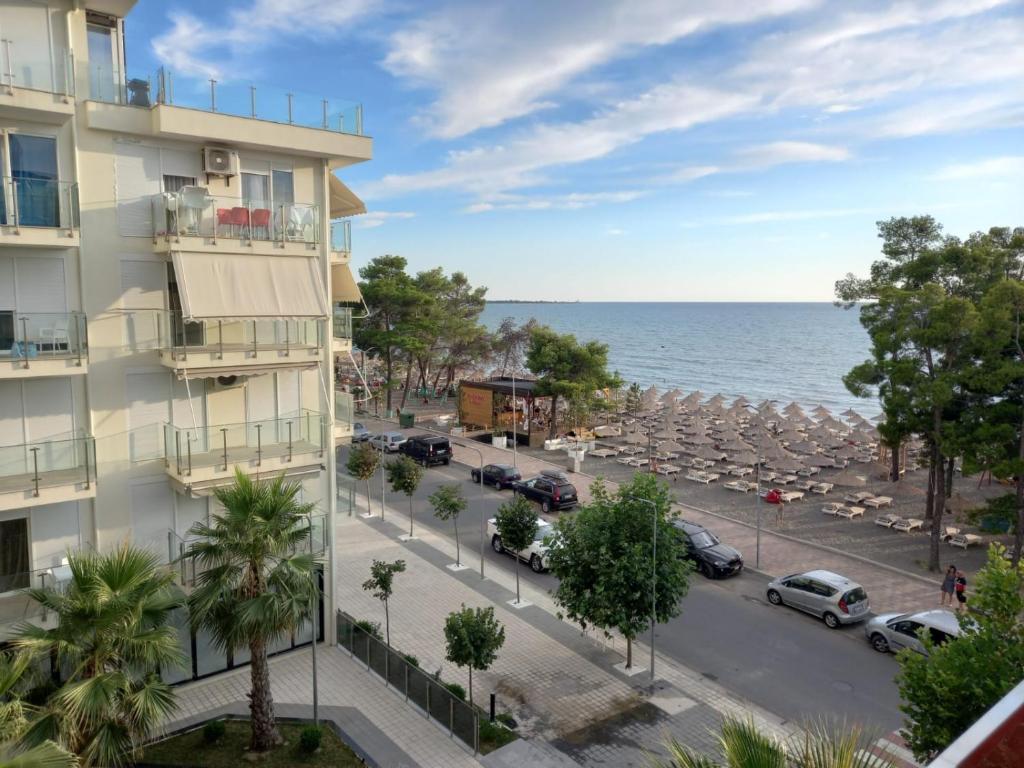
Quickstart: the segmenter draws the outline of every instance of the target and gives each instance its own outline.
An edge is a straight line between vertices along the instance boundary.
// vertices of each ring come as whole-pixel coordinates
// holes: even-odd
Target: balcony
[[[31,588],[50,588],[59,591],[69,583],[70,575],[67,565],[10,574],[0,575],[0,643],[12,636],[19,625],[24,622],[31,622],[36,625],[51,628],[56,625],[56,614],[46,610],[23,590]]]
[[[350,352],[352,347],[352,310],[348,307],[340,307],[336,306],[333,311],[332,322],[332,352],[344,354]]]
[[[310,410],[293,417],[192,428],[167,424],[164,429],[165,467],[172,484],[178,492],[199,496],[211,494],[215,488],[232,484],[235,467],[240,467],[246,474],[269,478],[283,473],[294,478],[318,474],[323,468],[325,448],[328,444],[328,422],[322,414]]]
[[[74,66],[71,52],[62,48],[43,49],[33,43],[7,38],[0,40],[0,116],[7,118],[25,118],[51,123],[62,123],[74,114]]]
[[[96,475],[95,444],[93,437],[77,437],[68,439],[43,441],[19,445],[0,447],[0,511],[95,497]]]
[[[347,219],[330,221],[330,260],[332,264],[343,264],[349,262],[351,255],[351,221]]]
[[[305,255],[316,249],[320,241],[320,210],[318,205],[305,203],[281,203],[210,195],[205,187],[187,187],[176,193],[161,193],[152,197],[154,250],[162,254],[170,250],[210,251],[215,252],[243,248],[255,252],[278,253],[282,251]]]
[[[218,320],[184,321],[181,312],[163,311],[157,313],[157,347],[160,352],[161,364],[176,371],[182,376],[224,375],[230,373],[244,375],[286,368],[315,367],[325,343],[322,322],[318,320],[282,320],[224,321]]]
[[[352,438],[355,407],[353,395],[349,393],[335,391],[334,431],[335,445],[349,444]]]
[[[0,380],[85,374],[88,367],[87,323],[84,313],[22,313],[0,310]]]
[[[3,177],[3,193],[0,197],[0,245],[14,245],[24,247],[77,247],[80,241],[79,226],[78,185],[74,182],[22,177]]]
[[[370,159],[372,142],[364,135],[362,105],[353,102],[322,98],[291,89],[245,83],[241,80],[225,82],[176,75],[165,68],[153,74],[136,74],[123,79],[119,74],[101,70],[90,71],[90,103],[86,106],[89,127],[100,130],[123,131],[190,140],[200,139],[256,149],[273,150],[287,149],[290,154],[332,158],[332,168]],[[138,115],[127,115],[119,107],[133,107]]]

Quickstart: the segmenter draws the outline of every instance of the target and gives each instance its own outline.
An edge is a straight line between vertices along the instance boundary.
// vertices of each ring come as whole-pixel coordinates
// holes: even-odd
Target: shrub
[[[308,725],[301,730],[299,742],[301,750],[311,755],[320,748],[322,740],[322,728],[314,725]]]
[[[355,622],[356,629],[357,628],[379,640],[383,639],[380,629],[380,623],[367,620],[359,620]]]
[[[442,682],[442,685],[451,693],[459,699],[465,702],[466,696],[465,688],[457,683],[450,683]]]
[[[203,728],[203,739],[208,744],[213,744],[220,740],[225,735],[226,729],[224,721],[220,720],[214,720],[206,723]]]
[[[403,654],[404,660],[412,666],[418,668],[419,666],[418,658],[411,654]]]

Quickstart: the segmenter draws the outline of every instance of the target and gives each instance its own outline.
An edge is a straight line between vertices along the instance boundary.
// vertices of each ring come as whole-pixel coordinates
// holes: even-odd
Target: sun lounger
[[[794,483],[798,478],[794,475],[781,475],[774,478],[774,483],[780,485],[788,485]]]
[[[873,497],[864,499],[860,502],[865,505],[877,509],[883,506],[891,506],[893,501],[892,497],[881,496],[877,497]]]
[[[885,514],[883,515],[879,515],[874,519],[875,524],[883,527],[890,528],[896,523],[902,521],[902,518],[898,516],[890,514]]]
[[[856,517],[863,517],[865,512],[864,507],[852,506],[843,506],[836,514],[840,517],[851,520]]]
[[[791,503],[803,499],[805,495],[803,491],[793,490],[791,491],[784,491],[780,494],[780,498],[783,503]]]
[[[682,469],[678,466],[670,464],[659,464],[656,469],[657,474],[666,476],[680,473]]]
[[[692,458],[686,456],[682,456],[677,459],[677,462],[680,466],[688,468],[693,466],[693,462]]]
[[[730,490],[746,493],[756,489],[756,485],[742,480],[735,480],[724,483],[724,487]]]
[[[627,465],[635,468],[639,468],[649,465],[649,459],[645,458],[637,457],[633,457],[627,460]]]
[[[940,538],[944,541],[948,542],[955,536],[961,534],[961,529],[957,527],[951,526],[946,526]]]
[[[813,486],[815,485],[815,481],[806,479],[802,480],[798,480],[795,484],[794,482],[794,487],[800,490],[805,491],[810,491]]]
[[[862,502],[866,499],[874,496],[874,493],[861,491],[862,492],[854,492],[846,494],[843,500],[846,502],[854,504],[858,504]]]
[[[810,477],[816,475],[820,472],[820,468],[816,467],[806,467],[808,468],[801,469],[797,471],[797,475],[804,477]]]
[[[830,503],[823,505],[822,512],[827,515],[836,516],[840,510],[844,508],[842,504],[836,503]]]
[[[973,545],[979,544],[983,541],[983,537],[977,534],[963,533],[958,533],[949,538],[949,544],[966,550],[969,547]]]
[[[661,461],[667,461],[677,459],[679,454],[671,452],[659,452],[661,451],[655,453],[655,458]]]
[[[750,467],[734,467],[728,470],[730,475],[741,478],[745,477],[753,473],[753,469]]]
[[[833,489],[834,485],[832,483],[818,482],[819,483],[814,483],[810,489],[812,493],[824,495],[829,493]]]
[[[704,472],[697,470],[688,472],[686,476],[686,479],[705,484],[709,484],[719,478],[718,474]]]
[[[769,483],[773,481],[778,477],[778,473],[771,471],[762,471],[760,476],[762,481],[766,483]]]
[[[594,456],[602,458],[606,458],[618,455],[618,451],[613,450],[608,448],[599,448],[589,452],[589,456]]]
[[[923,520],[916,518],[903,518],[892,524],[892,529],[903,532],[909,532],[923,527]]]

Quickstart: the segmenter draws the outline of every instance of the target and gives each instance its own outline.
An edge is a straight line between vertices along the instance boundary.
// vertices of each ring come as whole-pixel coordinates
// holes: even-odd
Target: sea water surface
[[[493,331],[506,316],[522,323],[532,317],[561,333],[573,333],[580,341],[597,340],[609,345],[609,364],[625,381],[657,386],[659,390],[677,387],[687,393],[697,388],[709,396],[719,392],[729,399],[741,395],[756,403],[766,399],[779,400],[779,408],[794,400],[809,408],[821,404],[837,413],[852,407],[867,418],[880,412],[875,398],[859,399],[848,393],[841,379],[852,367],[868,358],[869,338],[859,323],[859,309],[844,310],[829,303],[626,303],[582,302],[569,304],[489,303],[482,314],[482,322]]]

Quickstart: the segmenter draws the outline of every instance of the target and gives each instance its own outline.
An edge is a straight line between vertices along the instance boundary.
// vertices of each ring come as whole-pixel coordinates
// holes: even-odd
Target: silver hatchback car
[[[842,625],[858,622],[866,618],[870,608],[868,597],[864,589],[858,584],[838,574],[824,570],[814,570],[773,579],[767,586],[767,600],[774,605],[787,605],[821,618],[828,627],[834,629]]]
[[[957,616],[949,610],[935,609],[915,613],[886,613],[874,617],[865,625],[865,634],[874,649],[882,653],[894,652],[906,647],[923,654],[927,651],[917,635],[923,629],[937,646],[961,635],[961,631]]]

